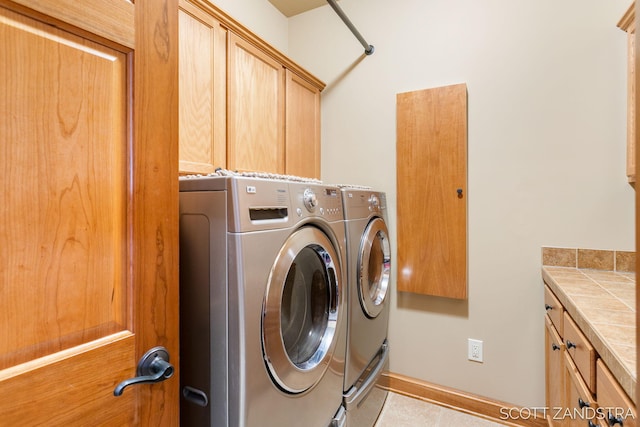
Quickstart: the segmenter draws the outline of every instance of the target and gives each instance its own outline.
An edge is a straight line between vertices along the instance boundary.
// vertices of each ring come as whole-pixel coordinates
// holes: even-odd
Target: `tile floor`
[[[485,427],[504,427],[501,424],[453,410],[399,394],[390,392],[380,415],[374,427]]]

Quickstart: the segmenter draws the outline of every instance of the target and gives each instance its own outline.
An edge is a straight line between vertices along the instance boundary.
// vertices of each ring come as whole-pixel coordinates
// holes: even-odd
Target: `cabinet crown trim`
[[[220,21],[221,26],[231,31],[278,61],[286,68],[294,72],[317,88],[321,91],[326,87],[325,83],[310,73],[277,49],[258,36],[218,7],[205,0],[187,0],[211,15],[216,19]]]
[[[627,32],[635,32],[635,0],[627,10],[618,23],[617,27]]]

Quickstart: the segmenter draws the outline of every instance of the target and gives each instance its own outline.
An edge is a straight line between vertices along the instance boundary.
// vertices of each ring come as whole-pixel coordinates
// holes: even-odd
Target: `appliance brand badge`
[[[246,188],[246,192],[249,194],[256,194],[257,191],[255,186],[247,186]]]

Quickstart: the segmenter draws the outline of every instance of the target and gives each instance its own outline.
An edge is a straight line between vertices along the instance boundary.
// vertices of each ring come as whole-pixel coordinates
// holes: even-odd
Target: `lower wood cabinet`
[[[548,421],[550,425],[556,425],[553,419],[555,414],[555,408],[561,408],[564,406],[565,374],[565,367],[564,344],[558,332],[554,326],[549,316],[545,316],[545,353],[546,369],[545,373],[546,391],[546,407],[550,409],[546,412]]]
[[[603,413],[608,425],[613,426],[636,427],[637,423],[633,403],[622,389],[612,374],[601,360],[598,359],[596,376],[597,380],[598,400],[602,414]]]
[[[559,425],[575,427],[589,425],[589,420],[593,423],[597,423],[597,403],[595,397],[588,388],[578,369],[569,353],[565,351],[565,400],[562,415],[562,421]]]
[[[636,417],[635,406],[595,350],[589,341],[548,286],[545,286],[545,362],[545,380],[547,416],[549,426],[599,426],[636,427]]]

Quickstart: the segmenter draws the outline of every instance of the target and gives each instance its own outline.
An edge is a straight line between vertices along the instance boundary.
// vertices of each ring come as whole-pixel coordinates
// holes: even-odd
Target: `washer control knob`
[[[304,204],[308,211],[313,212],[317,206],[318,204],[317,196],[313,190],[309,188],[306,188],[303,194],[303,200]]]
[[[379,208],[380,202],[378,196],[374,194],[372,194],[369,199],[369,203],[370,207],[371,210],[375,210]]]

